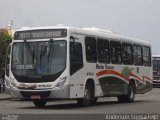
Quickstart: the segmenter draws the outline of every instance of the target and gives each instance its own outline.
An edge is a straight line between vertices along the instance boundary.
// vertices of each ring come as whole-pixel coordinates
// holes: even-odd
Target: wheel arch
[[[131,83],[135,85],[136,87],[136,83],[135,79],[130,79],[129,81],[129,85]]]

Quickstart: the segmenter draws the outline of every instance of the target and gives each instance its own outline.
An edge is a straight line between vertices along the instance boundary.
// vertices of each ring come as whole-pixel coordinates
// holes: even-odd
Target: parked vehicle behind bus
[[[8,50],[6,65],[6,72],[5,77],[6,87],[14,98],[25,99],[32,100],[36,107],[43,107],[49,99],[76,99],[78,104],[86,106],[96,103],[98,97],[117,97],[119,102],[133,102],[136,94],[142,94],[152,90],[152,78],[151,55],[151,46],[149,42],[144,41],[123,36],[123,35],[106,30],[95,28],[80,28],[60,26],[54,27],[26,28],[15,31],[12,43]]]
[[[153,87],[160,87],[160,55],[154,55],[152,56],[153,66]]]

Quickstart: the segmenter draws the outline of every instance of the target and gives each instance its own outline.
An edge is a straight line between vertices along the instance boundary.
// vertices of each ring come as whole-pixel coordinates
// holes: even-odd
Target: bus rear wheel
[[[127,95],[118,96],[117,98],[119,102],[133,102],[135,97],[135,86],[133,82],[131,82],[131,84],[130,82],[128,86],[127,89],[128,87],[127,91]]]
[[[40,108],[45,106],[47,102],[47,100],[34,100],[33,103],[35,106]]]

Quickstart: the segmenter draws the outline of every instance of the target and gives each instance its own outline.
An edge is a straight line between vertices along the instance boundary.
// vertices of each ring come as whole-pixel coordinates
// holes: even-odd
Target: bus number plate
[[[31,95],[31,99],[41,99],[41,96],[39,95]]]

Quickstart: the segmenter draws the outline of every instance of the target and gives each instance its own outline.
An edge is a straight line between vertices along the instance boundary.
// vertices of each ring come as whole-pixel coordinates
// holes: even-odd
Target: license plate
[[[41,99],[41,96],[39,95],[31,95],[31,99]]]

